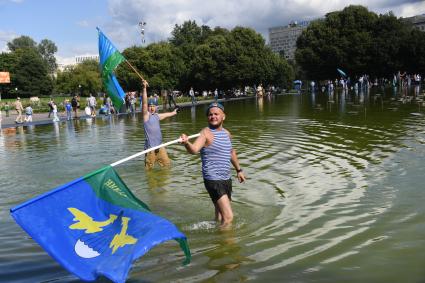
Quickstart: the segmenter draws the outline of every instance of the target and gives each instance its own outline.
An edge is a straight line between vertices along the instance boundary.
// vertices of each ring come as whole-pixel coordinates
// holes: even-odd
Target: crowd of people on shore
[[[52,118],[54,123],[60,121],[61,113],[68,120],[79,118],[79,109],[84,110],[86,114],[92,117],[96,117],[97,112],[104,115],[111,115],[119,113],[135,113],[139,107],[138,111],[142,111],[142,94],[135,91],[131,91],[126,93],[124,100],[125,102],[123,108],[119,109],[115,108],[111,99],[104,93],[99,100],[92,94],[86,98],[84,109],[80,106],[82,98],[77,95],[58,104],[52,99],[48,103],[49,110],[47,118]],[[366,74],[353,78],[341,75],[340,79],[320,81],[311,81],[307,88],[309,91],[333,92],[336,88],[341,88],[344,90],[350,90],[359,91],[379,86],[391,86],[403,89],[412,85],[416,85],[422,83],[422,76],[419,74],[409,74],[405,72],[397,71],[391,79],[385,78],[377,78],[371,79],[370,75]],[[192,86],[186,94],[190,99],[192,105],[197,105],[197,97],[208,98],[212,98],[216,101],[221,98],[247,96],[249,93],[259,97],[269,96],[276,92],[276,88],[272,86],[265,88],[261,83],[252,87],[247,86],[242,89],[234,89],[225,91],[216,89],[213,90],[195,91]],[[15,123],[31,123],[34,110],[30,104],[23,106],[19,97],[14,103],[9,104],[9,102],[4,103],[2,106],[7,118],[13,107],[17,113]],[[156,93],[152,93],[149,99],[158,106],[162,102],[163,109],[172,109],[177,107],[176,98],[184,95],[181,91],[165,90],[160,91],[160,96]],[[296,81],[295,88],[301,91],[302,81]],[[63,112],[59,113],[58,107],[63,108]],[[97,109],[99,102],[101,106]]]
[[[134,113],[137,111],[142,111],[142,95],[135,91],[130,91],[125,94],[124,101],[124,106],[120,109],[116,109],[110,97],[105,94],[100,94],[100,99],[91,94],[83,102],[83,98],[78,95],[68,98],[61,102],[56,99],[51,98],[47,104],[48,108],[48,112],[47,119],[52,119],[53,122],[58,122],[64,116],[66,120],[79,119],[79,110],[83,110],[88,115],[95,118],[97,114],[109,115],[120,113]],[[196,105],[199,99],[213,99],[216,101],[221,98],[234,98],[247,96],[251,94],[260,97],[269,95],[274,91],[274,87],[268,87],[267,90],[260,84],[258,86],[230,89],[226,91],[217,89],[211,90],[196,91],[192,86],[186,94],[192,106]],[[35,110],[39,112],[39,105],[40,101],[37,96],[37,102],[31,101],[32,97],[29,102],[24,106],[20,97],[14,103],[5,102],[0,106],[8,118],[11,110],[16,110],[17,116],[15,122],[19,124],[32,122],[32,117],[34,110],[32,105],[36,105]],[[177,98],[184,96],[182,92],[165,89],[160,91],[160,96],[155,92],[150,95],[149,99],[153,101],[157,105],[162,104],[163,109],[172,109],[177,107]],[[25,113],[25,118],[22,117]]]
[[[394,87],[398,87],[402,89],[409,87],[413,85],[417,85],[421,84],[422,80],[422,76],[419,74],[409,74],[405,72],[398,71],[398,72],[393,74],[392,78],[377,78],[371,79],[370,75],[366,74],[356,77],[352,79],[348,76],[342,76],[338,79],[333,80],[317,81],[310,81],[309,89],[310,91],[333,92],[335,88],[339,87],[345,90],[352,90],[357,91],[379,86],[382,87],[390,86]]]

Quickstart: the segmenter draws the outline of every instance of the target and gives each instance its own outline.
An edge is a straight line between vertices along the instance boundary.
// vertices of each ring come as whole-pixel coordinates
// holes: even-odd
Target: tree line
[[[394,16],[392,12],[378,15],[361,6],[351,5],[339,11],[329,13],[323,18],[312,22],[297,40],[297,48],[295,56],[297,64],[301,67],[303,76],[307,79],[318,80],[330,79],[338,76],[336,69],[341,67],[350,77],[357,77],[368,73],[371,77],[388,78],[399,71],[411,73],[425,73],[425,33],[415,28],[409,23]]]
[[[150,89],[157,91],[165,89],[180,90],[186,92],[192,87],[197,90],[225,90],[261,84],[264,86],[271,85],[290,88],[296,72],[297,79],[307,79],[318,80],[334,78],[338,76],[336,68],[343,69],[352,77],[368,74],[373,77],[389,77],[398,71],[425,74],[425,33],[414,28],[408,23],[390,13],[377,15],[364,7],[351,5],[340,11],[328,13],[325,17],[312,22],[297,40],[296,61],[290,64],[281,55],[272,52],[261,35],[250,28],[236,27],[230,30],[219,27],[200,26],[194,21],[187,21],[180,25],[176,24],[168,40],[150,44],[146,47],[132,46],[125,49],[122,53],[132,65],[136,67],[150,83]],[[46,38],[39,43],[27,36],[21,36],[8,43],[9,52],[0,54],[0,71],[9,71],[11,75],[11,83],[0,87],[4,97],[48,96],[54,94],[75,94],[86,95],[93,93],[104,92],[100,77],[98,62],[88,61],[69,67],[62,71],[58,71],[55,56],[58,47],[51,41]],[[125,91],[137,91],[141,89],[140,79],[124,62],[116,70],[118,80]]]
[[[135,46],[124,50],[123,54],[129,61],[133,65],[143,72],[152,87],[156,89],[171,89],[188,90],[192,87],[199,90],[206,90],[239,88],[261,84],[286,87],[291,84],[294,76],[292,68],[285,59],[271,51],[260,34],[249,28],[239,27],[229,30],[218,27],[212,29],[206,25],[198,26],[195,21],[188,21],[180,25],[175,25],[170,38],[167,42],[154,43],[144,48]],[[130,89],[140,89],[140,80],[130,71],[128,66],[122,63],[117,72],[119,80]]]
[[[0,84],[0,91],[7,96],[15,96],[18,94],[24,97],[27,97],[33,94],[51,94],[54,87],[54,73],[57,67],[56,60],[54,55],[57,51],[56,45],[48,39],[44,39],[38,44],[31,38],[27,36],[21,36],[7,43],[8,48],[10,52],[4,52],[0,54],[0,71],[6,71],[10,73],[11,80],[11,84]]]
[[[166,41],[149,44],[147,47],[133,46],[125,49],[122,53],[130,63],[138,69],[149,82],[151,90],[159,91],[164,89],[188,91],[190,87],[200,90],[205,90],[241,88],[260,84],[287,87],[292,81],[294,76],[292,68],[285,59],[271,51],[260,34],[249,28],[239,27],[229,30],[219,27],[213,29],[205,25],[201,26],[197,25],[195,21],[188,21],[180,25],[175,25],[170,38]],[[19,95],[23,97],[43,95],[62,94],[74,94],[87,95],[91,93],[104,92],[99,73],[98,62],[91,60],[68,67],[62,71],[56,70],[57,65],[54,54],[57,50],[56,44],[48,40],[43,40],[38,44],[28,36],[21,36],[8,43],[10,52],[0,54],[0,70],[11,72],[11,84],[3,88],[3,92],[12,97]],[[118,80],[125,91],[135,91],[140,90],[141,86],[140,78],[123,62],[116,70]],[[18,88],[17,94],[14,88]]]

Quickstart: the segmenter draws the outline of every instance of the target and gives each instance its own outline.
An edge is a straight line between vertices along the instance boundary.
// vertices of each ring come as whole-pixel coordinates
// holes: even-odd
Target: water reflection
[[[27,125],[26,127],[26,131],[24,131],[28,134],[34,134],[35,129],[35,125],[31,124],[32,125]]]
[[[414,88],[414,97],[418,97],[420,94],[420,85],[415,85]]]
[[[312,89],[310,96],[311,100],[311,104],[314,109],[316,105],[316,95],[314,89]]]
[[[150,189],[155,190],[159,192],[161,191],[165,191],[165,189],[164,189],[169,182],[170,178],[170,176],[171,168],[163,167],[165,168],[154,168],[151,170],[146,170],[146,176],[148,184]]]
[[[262,113],[264,110],[264,104],[263,97],[259,97],[259,99],[258,97],[256,101],[257,103],[257,107],[260,113]]]
[[[60,143],[60,123],[58,122],[54,122],[53,125],[53,130],[55,139],[56,137],[56,142],[59,143]]]
[[[92,125],[95,120],[95,118],[88,117],[84,119],[87,125],[90,125],[88,126]]]
[[[196,120],[196,106],[191,106],[191,120],[194,121]]]
[[[239,281],[244,281],[248,278],[242,274],[238,274],[238,270],[242,264],[254,261],[241,254],[242,249],[235,236],[235,230],[231,228],[224,230],[219,230],[216,235],[214,242],[214,248],[204,253],[209,259],[207,265],[209,270],[213,270],[217,271],[211,279],[222,282]]]
[[[151,171],[144,171],[142,158],[118,168],[121,177],[140,199],[148,204],[155,212],[175,223],[187,235],[193,254],[192,265],[179,268],[182,256],[175,243],[160,245],[136,263],[137,270],[128,279],[132,282],[199,282],[282,281],[282,273],[291,281],[308,282],[330,281],[339,282],[347,278],[360,283],[371,276],[378,282],[420,282],[423,278],[424,241],[420,230],[425,222],[422,184],[425,136],[423,117],[409,114],[417,109],[419,100],[404,98],[389,87],[387,94],[378,89],[345,92],[341,91],[295,95],[280,95],[273,98],[254,99],[225,104],[229,115],[226,123],[234,136],[234,144],[242,166],[249,176],[247,183],[242,185],[235,183],[234,200],[235,224],[230,231],[217,228],[211,221],[213,209],[207,192],[203,189],[199,157],[187,155],[181,146],[169,147],[173,165],[170,170],[157,168]],[[3,129],[0,136],[0,170],[7,174],[0,174],[0,218],[5,220],[0,225],[0,269],[12,270],[1,278],[6,282],[75,281],[20,230],[7,213],[10,207],[57,186],[141,150],[144,138],[141,116],[116,116],[69,122],[56,125]],[[202,107],[161,122],[165,141],[172,140],[183,132],[191,133],[205,126],[205,116]],[[376,262],[393,268],[376,269]],[[399,254],[409,254],[404,261],[399,260]],[[410,97],[417,91],[412,87],[409,91]],[[361,116],[367,109],[368,119]]]
[[[348,91],[347,89],[343,89],[341,93],[340,102],[340,106],[341,112],[345,113],[346,109],[346,98],[348,95]]]

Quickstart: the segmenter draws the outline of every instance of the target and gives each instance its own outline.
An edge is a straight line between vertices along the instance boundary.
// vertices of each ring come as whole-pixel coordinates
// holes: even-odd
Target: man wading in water
[[[202,167],[202,171],[205,187],[209,194],[214,204],[216,221],[220,221],[222,226],[227,226],[233,221],[233,214],[230,202],[231,201],[232,185],[230,163],[236,169],[238,181],[243,183],[246,179],[239,164],[236,152],[232,147],[230,134],[227,130],[223,128],[223,123],[225,119],[224,106],[216,102],[210,104],[207,110],[208,126],[202,130],[199,137],[192,143],[190,143],[186,134],[181,134],[181,142],[189,153],[194,154],[201,153]]]
[[[171,112],[157,114],[157,106],[154,101],[150,99],[148,103],[146,87],[147,88],[148,85],[147,81],[143,80],[142,103],[142,111],[144,124],[145,138],[145,149],[157,146],[162,144],[162,136],[159,121],[169,117],[175,116],[180,108],[176,108]],[[165,166],[169,166],[171,163],[166,150],[164,147],[162,147],[154,151],[148,152],[145,157],[145,169],[152,169],[157,161],[161,167]]]

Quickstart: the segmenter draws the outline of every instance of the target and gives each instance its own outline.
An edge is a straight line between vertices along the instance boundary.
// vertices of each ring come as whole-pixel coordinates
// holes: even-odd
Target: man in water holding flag
[[[239,182],[245,182],[245,177],[239,163],[236,152],[232,147],[230,132],[223,128],[223,124],[225,117],[224,106],[216,102],[210,104],[207,110],[208,126],[201,131],[201,135],[196,139],[194,143],[189,142],[187,135],[182,134],[181,139],[187,151],[192,154],[201,153],[202,167],[202,171],[205,187],[209,194],[214,204],[216,221],[220,221],[222,226],[227,226],[233,221],[233,212],[230,204],[232,189],[231,171],[230,164],[235,168]]]
[[[157,105],[153,99],[148,100],[147,95],[147,91],[146,89],[148,85],[147,81],[143,79],[142,104],[142,111],[144,124],[145,140],[145,149],[157,146],[162,144],[162,135],[159,121],[176,115],[179,109],[180,108],[175,108],[174,111],[165,113],[157,113]],[[157,161],[161,167],[165,166],[169,166],[171,163],[166,150],[163,146],[162,148],[149,152],[145,156],[145,169],[152,169]]]
[[[87,281],[93,281],[101,276],[105,276],[114,282],[124,283],[133,262],[145,254],[153,247],[163,242],[173,239],[179,243],[186,257],[185,264],[190,262],[191,256],[186,236],[172,223],[152,213],[147,205],[135,197],[113,168],[118,165],[137,156],[136,154],[92,172],[18,205],[10,210],[12,216],[19,225],[43,248],[66,269],[81,279]],[[102,78],[110,96],[120,106],[124,101],[124,93],[113,72],[117,65],[125,59],[99,29],[99,51],[101,64]],[[145,89],[145,96],[147,83],[144,81]]]

